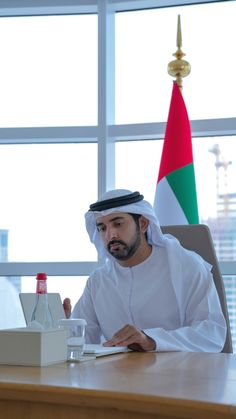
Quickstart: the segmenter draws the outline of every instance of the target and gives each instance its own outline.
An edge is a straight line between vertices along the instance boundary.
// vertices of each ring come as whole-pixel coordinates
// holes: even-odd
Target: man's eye
[[[100,232],[104,232],[105,231],[105,227],[103,226],[97,226],[97,231]]]

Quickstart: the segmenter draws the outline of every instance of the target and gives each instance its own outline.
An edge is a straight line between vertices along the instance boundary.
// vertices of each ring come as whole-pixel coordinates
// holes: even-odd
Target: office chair
[[[232,343],[230,325],[227,305],[224,285],[219,266],[210,230],[207,225],[201,224],[195,224],[193,225],[179,225],[161,226],[161,229],[164,234],[170,234],[174,236],[179,240],[183,247],[194,251],[204,258],[208,262],[212,265],[212,272],[215,284],[217,290],[223,313],[224,314],[227,326],[227,331],[225,345],[221,352],[229,353],[233,353],[232,347]]]

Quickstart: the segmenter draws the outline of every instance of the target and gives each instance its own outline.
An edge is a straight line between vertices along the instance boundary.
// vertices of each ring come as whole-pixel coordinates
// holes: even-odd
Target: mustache
[[[110,248],[110,246],[115,245],[113,244],[117,244],[126,245],[126,243],[121,240],[112,240],[108,243],[107,247]]]

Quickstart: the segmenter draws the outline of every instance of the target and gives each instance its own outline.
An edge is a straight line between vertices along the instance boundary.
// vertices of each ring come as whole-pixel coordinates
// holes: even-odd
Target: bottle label
[[[37,294],[47,294],[47,285],[45,280],[37,280],[37,284],[36,291]]]

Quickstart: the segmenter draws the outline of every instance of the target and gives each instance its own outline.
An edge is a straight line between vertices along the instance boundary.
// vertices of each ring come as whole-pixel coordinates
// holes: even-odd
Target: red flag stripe
[[[158,182],[164,177],[170,173],[180,168],[193,162],[193,158],[191,138],[191,130],[186,107],[180,89],[176,82],[174,81],[171,100],[165,134],[165,138],[163,147],[161,160],[158,178]]]

